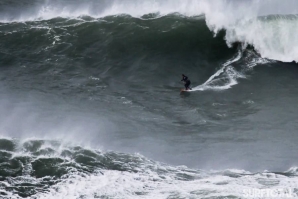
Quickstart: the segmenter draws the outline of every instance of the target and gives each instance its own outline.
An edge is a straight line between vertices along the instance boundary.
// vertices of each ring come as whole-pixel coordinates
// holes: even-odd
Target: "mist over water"
[[[178,0],[132,1],[128,0],[48,1],[41,0],[25,1],[0,1],[0,189],[0,198],[224,198],[245,198],[243,190],[260,189],[291,189],[294,198],[297,193],[297,102],[298,98],[297,37],[297,1],[254,0]],[[191,80],[192,91],[181,93],[181,73],[186,74]]]

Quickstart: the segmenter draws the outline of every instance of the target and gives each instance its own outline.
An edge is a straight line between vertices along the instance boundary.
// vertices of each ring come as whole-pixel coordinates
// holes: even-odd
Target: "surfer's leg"
[[[185,89],[188,90],[190,89],[190,86],[189,88],[190,84],[188,81],[185,85]]]
[[[191,90],[190,83],[191,85],[191,83],[190,79],[187,83],[187,88],[188,86],[187,90]]]

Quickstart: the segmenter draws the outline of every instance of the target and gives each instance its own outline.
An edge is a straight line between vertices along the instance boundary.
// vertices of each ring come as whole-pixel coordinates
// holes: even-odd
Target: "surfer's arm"
[[[185,81],[183,82],[187,81],[188,77],[184,76],[182,80],[180,81]]]

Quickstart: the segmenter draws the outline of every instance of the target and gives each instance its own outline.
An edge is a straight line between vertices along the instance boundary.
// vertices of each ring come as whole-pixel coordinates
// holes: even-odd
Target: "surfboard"
[[[181,89],[180,93],[181,92],[187,92],[191,90],[189,90]]]

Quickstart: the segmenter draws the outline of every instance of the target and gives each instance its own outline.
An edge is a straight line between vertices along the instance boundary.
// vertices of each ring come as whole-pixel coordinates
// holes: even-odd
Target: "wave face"
[[[47,81],[47,75],[64,71],[65,78],[70,78],[76,74],[84,74],[86,69],[93,71],[95,76],[99,75],[116,78],[125,82],[128,76],[139,80],[148,78],[148,73],[163,76],[170,70],[173,74],[190,61],[194,61],[198,59],[211,70],[219,63],[223,63],[237,52],[238,44],[231,48],[227,47],[224,40],[224,32],[219,33],[215,39],[206,25],[203,17],[189,17],[174,14],[156,18],[156,15],[145,15],[141,18],[134,18],[128,15],[112,16],[96,19],[88,16],[84,16],[74,19],[58,18],[39,21],[31,21],[24,23],[2,23],[0,37],[2,41],[0,45],[2,58],[1,62],[2,66],[11,67],[24,67],[31,74],[39,75],[40,81]],[[162,70],[157,70],[157,66],[166,65]],[[137,63],[144,63],[146,67]],[[245,62],[245,57],[240,62]],[[103,81],[101,86],[106,86]],[[48,86],[54,82],[48,82]],[[21,76],[22,71],[18,70]],[[253,55],[258,59],[258,55]],[[202,70],[202,75],[206,73]],[[230,83],[220,83],[225,85]]]
[[[293,198],[298,191],[295,186],[298,174],[296,167],[282,173],[272,173],[268,172],[258,173],[252,173],[241,170],[231,170],[207,172],[199,170],[190,169],[184,166],[179,167],[175,167],[155,162],[137,154],[133,155],[82,148],[83,147],[65,145],[58,141],[42,140],[24,140],[24,141],[5,139],[0,139],[1,169],[0,194],[2,198],[80,198],[194,198],[211,197],[240,198],[246,194],[245,190],[253,189],[257,190],[263,187],[269,187],[277,190],[286,187],[288,191],[285,196]],[[220,190],[217,186],[221,186]]]

